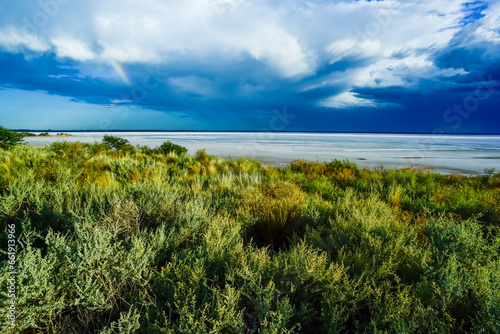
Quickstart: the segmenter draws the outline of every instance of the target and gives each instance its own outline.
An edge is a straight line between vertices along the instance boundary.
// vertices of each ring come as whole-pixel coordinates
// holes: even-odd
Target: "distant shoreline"
[[[382,134],[391,135],[418,135],[441,136],[446,136],[450,135],[453,136],[457,135],[464,136],[500,136],[500,133],[445,133],[439,134],[424,132],[374,132],[366,131],[368,132],[354,131],[271,131],[249,130],[126,130],[79,130],[57,129],[56,130],[50,129],[12,129],[13,131],[20,132],[47,132],[51,133],[62,132],[87,133],[115,133],[130,132],[137,133],[146,132],[169,133],[249,133],[263,133],[286,134],[302,134],[300,133],[309,134],[365,134],[372,135],[377,134],[384,135]]]

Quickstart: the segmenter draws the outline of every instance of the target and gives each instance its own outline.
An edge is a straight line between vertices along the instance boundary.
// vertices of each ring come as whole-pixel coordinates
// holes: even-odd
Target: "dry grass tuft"
[[[140,220],[141,214],[139,208],[134,201],[129,200],[125,200],[117,203],[113,208],[112,212],[106,215],[103,220],[104,225],[110,229],[115,231],[119,235],[124,235],[133,233],[139,230],[140,226]]]
[[[256,226],[257,234],[267,242],[277,241],[291,234],[294,229],[300,225],[300,218],[307,207],[306,198],[306,194],[295,184],[284,181],[272,181],[262,185],[258,190],[253,193],[244,194],[244,200],[245,204],[253,215],[258,219]]]

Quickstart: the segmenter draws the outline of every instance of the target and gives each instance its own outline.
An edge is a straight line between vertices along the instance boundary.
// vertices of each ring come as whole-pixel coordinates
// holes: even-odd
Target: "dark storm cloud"
[[[0,25],[0,87],[42,92],[68,97],[77,102],[105,106],[140,106],[135,112],[148,109],[198,120],[208,129],[248,127],[257,130],[268,127],[276,112],[286,107],[292,115],[285,130],[300,130],[429,132],[436,128],[451,132],[483,131],[500,133],[498,84],[500,77],[500,43],[499,4],[495,2],[446,0],[438,4],[391,1],[294,1],[286,5],[268,1],[219,0],[215,1],[190,0],[182,3],[152,0],[141,2],[132,1],[84,2],[52,0],[32,1],[7,1],[8,13],[2,11]],[[457,104],[462,104],[470,96],[466,103],[476,108],[456,126],[458,114],[446,113]],[[69,121],[72,108],[68,105]]]

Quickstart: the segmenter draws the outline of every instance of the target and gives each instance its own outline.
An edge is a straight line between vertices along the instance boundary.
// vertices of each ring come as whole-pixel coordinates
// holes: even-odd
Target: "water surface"
[[[282,166],[300,158],[312,161],[330,161],[336,159],[348,159],[363,167],[375,168],[381,166],[392,168],[403,168],[411,166],[422,167],[433,167],[437,172],[446,173],[483,174],[486,168],[494,168],[500,172],[500,136],[456,135],[420,135],[384,134],[269,133],[263,132],[243,133],[185,132],[115,132],[111,133],[95,132],[68,132],[72,137],[27,137],[26,141],[33,144],[42,145],[58,141],[100,142],[105,134],[109,134],[127,139],[134,145],[145,145],[156,147],[168,140],[186,147],[191,154],[200,149],[206,149],[207,153],[217,155],[223,158],[234,157],[253,157],[266,163]]]

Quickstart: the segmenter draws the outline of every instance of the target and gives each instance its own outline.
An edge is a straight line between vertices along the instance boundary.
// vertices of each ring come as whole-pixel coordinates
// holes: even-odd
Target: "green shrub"
[[[263,184],[258,190],[251,190],[243,193],[243,205],[247,207],[257,220],[254,230],[255,235],[262,241],[268,243],[275,243],[279,244],[285,241],[296,230],[300,227],[301,223],[302,214],[307,207],[306,196],[304,192],[295,184],[281,181],[273,181]]]
[[[102,143],[107,145],[110,148],[120,151],[129,146],[129,141],[125,139],[118,137],[110,135],[105,135],[102,141]]]
[[[36,135],[36,134],[28,132],[19,132],[20,135],[24,137],[35,137]]]
[[[350,169],[356,172],[360,169],[358,167],[355,163],[348,160],[341,160],[335,159],[335,160],[329,163],[328,162],[328,166],[333,168],[336,169],[342,169],[347,168],[345,169]]]
[[[23,135],[0,126],[0,148],[4,148],[4,149],[12,146],[17,145],[23,142]]]
[[[202,150],[198,150],[195,155],[195,159],[202,165],[204,166],[208,166],[210,162],[211,158],[211,156],[207,154],[205,149],[200,149]]]
[[[51,150],[64,159],[73,159],[77,160],[84,159],[88,156],[87,152],[88,144],[79,142],[69,142],[63,141],[61,142],[55,142],[50,145]]]
[[[3,333],[219,333],[498,333],[500,329],[500,174],[471,177],[456,175],[445,176],[422,170],[359,169],[347,162],[324,163],[297,161],[285,168],[263,167],[260,162],[243,158],[224,160],[200,151],[194,156],[172,152],[166,155],[143,147],[130,149],[128,143],[113,151],[109,145],[60,142],[42,147],[16,145],[0,152],[0,278],[3,283],[10,277],[6,251],[9,227],[14,223],[16,229],[17,321],[15,329],[8,328],[5,322],[8,302],[7,289],[0,289],[0,320]]]
[[[176,144],[174,144],[170,141],[167,141],[157,148],[156,151],[161,154],[167,155],[171,153],[174,153],[179,156],[183,154],[187,153],[188,150],[186,148]]]

